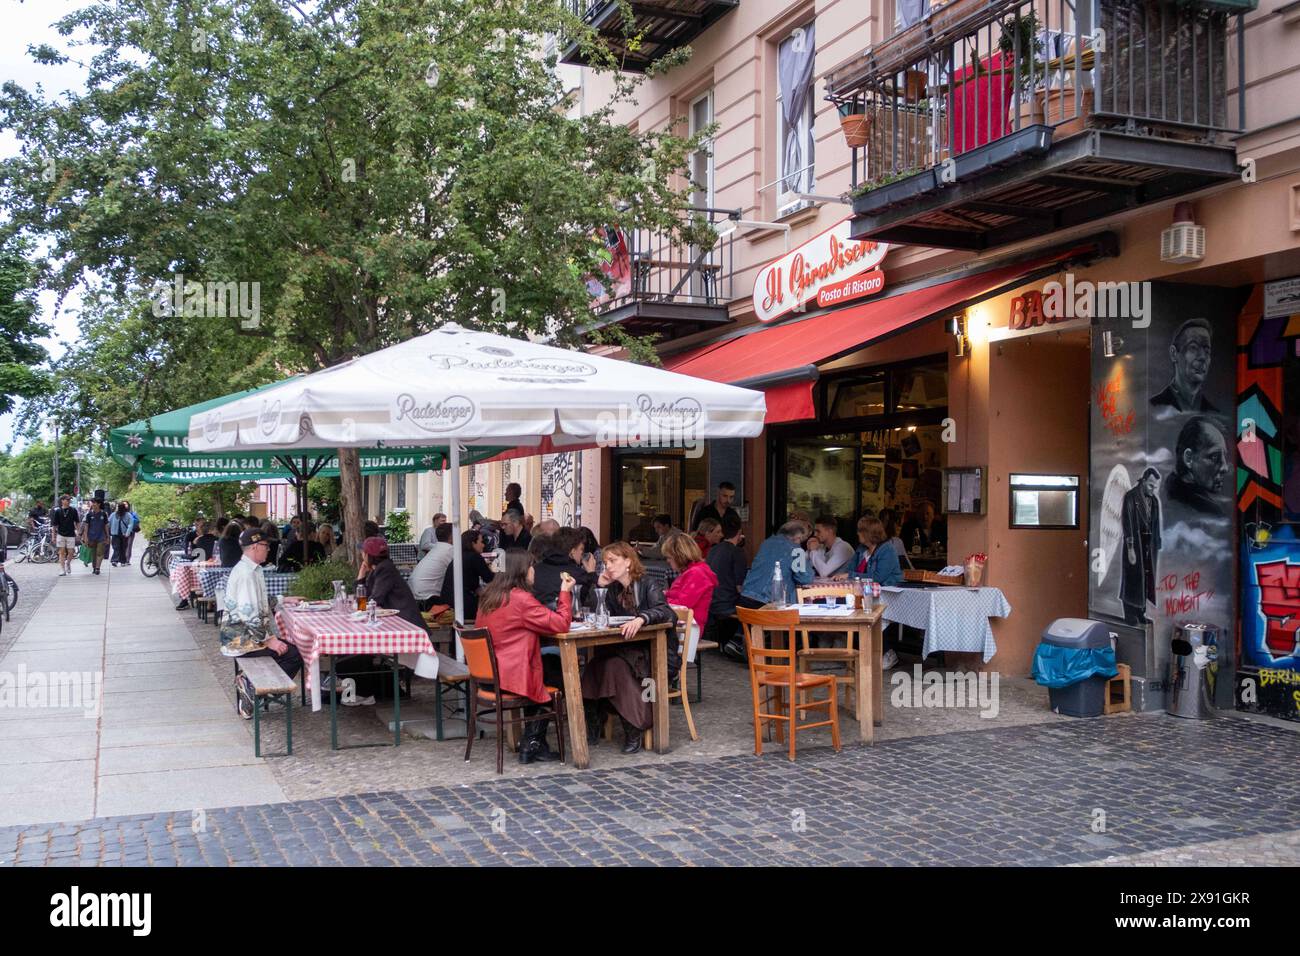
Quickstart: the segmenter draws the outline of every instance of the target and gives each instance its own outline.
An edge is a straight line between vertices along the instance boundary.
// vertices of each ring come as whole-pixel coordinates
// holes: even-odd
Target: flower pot
[[[1043,105],[1040,94],[1026,93],[1021,91],[1018,111],[1014,96],[1009,99],[1008,110],[1008,133],[1034,125],[1044,125]],[[1017,115],[1019,120],[1019,126],[1016,125]]]
[[[841,127],[847,144],[850,148],[861,148],[866,146],[869,141],[872,117],[867,114],[858,113],[840,116]]]
[[[908,102],[915,102],[925,98],[928,77],[926,71],[914,70],[907,70],[905,78],[905,97]]]
[[[1077,113],[1075,99],[1075,88],[1071,86],[1036,91],[1033,98],[1037,109],[1044,116],[1041,121],[1054,127],[1053,140],[1059,141],[1084,131],[1087,126],[1087,119],[1092,114],[1093,94],[1092,89],[1083,89]]]

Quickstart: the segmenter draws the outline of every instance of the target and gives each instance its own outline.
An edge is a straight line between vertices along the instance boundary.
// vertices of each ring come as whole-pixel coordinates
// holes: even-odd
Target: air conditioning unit
[[[1183,264],[1201,261],[1205,255],[1205,227],[1195,223],[1191,203],[1178,203],[1175,209],[1174,220],[1170,227],[1161,232],[1160,258],[1163,263]]]

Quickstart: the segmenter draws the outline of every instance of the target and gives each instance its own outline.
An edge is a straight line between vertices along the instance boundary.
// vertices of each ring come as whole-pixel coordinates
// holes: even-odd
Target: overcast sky
[[[39,84],[48,95],[70,89],[83,89],[85,72],[73,62],[60,67],[34,64],[27,52],[29,46],[48,43],[64,51],[68,50],[67,42],[50,25],[65,14],[86,5],[85,0],[0,0],[0,20],[5,26],[0,32],[0,76],[4,82],[13,81],[28,89],[33,89]],[[40,298],[41,318],[53,326],[53,334],[42,342],[55,358],[65,351],[63,343],[72,339],[77,333],[76,302],[69,298],[58,316],[54,312],[54,295],[47,295]],[[0,449],[15,441],[13,415],[2,415],[0,419]],[[17,150],[17,140],[7,131],[0,131],[0,154],[11,157]],[[84,48],[74,52],[80,59],[86,52]]]

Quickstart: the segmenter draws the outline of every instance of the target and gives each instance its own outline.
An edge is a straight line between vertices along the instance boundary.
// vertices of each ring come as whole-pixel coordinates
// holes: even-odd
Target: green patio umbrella
[[[155,483],[188,484],[285,479],[296,485],[299,514],[306,510],[306,484],[313,476],[336,477],[340,474],[337,449],[328,448],[270,452],[245,451],[191,453],[188,448],[188,430],[191,417],[221,405],[286,383],[282,381],[180,408],[112,429],[109,438],[110,457],[132,470],[138,479]],[[363,475],[397,474],[446,468],[447,446],[359,449],[360,468]],[[465,464],[483,460],[504,451],[505,447],[477,447],[461,459]]]

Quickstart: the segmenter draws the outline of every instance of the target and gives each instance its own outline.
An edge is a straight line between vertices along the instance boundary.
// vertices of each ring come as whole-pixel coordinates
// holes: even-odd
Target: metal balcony
[[[726,233],[726,221],[740,219],[740,211],[691,206],[685,213],[720,232],[714,245],[707,249],[686,244],[673,230],[637,229],[620,234],[626,245],[626,262],[615,235],[606,289],[593,304],[598,326],[620,324],[634,335],[658,334],[665,341],[729,322],[728,303],[733,296],[734,233]]]
[[[1244,77],[1239,13],[1233,55],[1229,56],[1230,11],[1242,9],[1242,0],[1213,5],[1163,0],[951,0],[921,21],[831,72],[827,97],[837,104],[852,151],[853,237],[953,249],[990,249],[1198,190],[1240,176],[1230,137],[1244,122]]]
[[[562,0],[572,14],[581,18],[593,28],[618,59],[624,71],[643,72],[654,62],[668,53],[689,43],[723,15],[738,6],[739,0],[658,0],[654,2],[631,0],[632,22],[627,24],[619,0]],[[574,38],[562,40],[563,51],[560,62],[586,66],[587,58]]]

